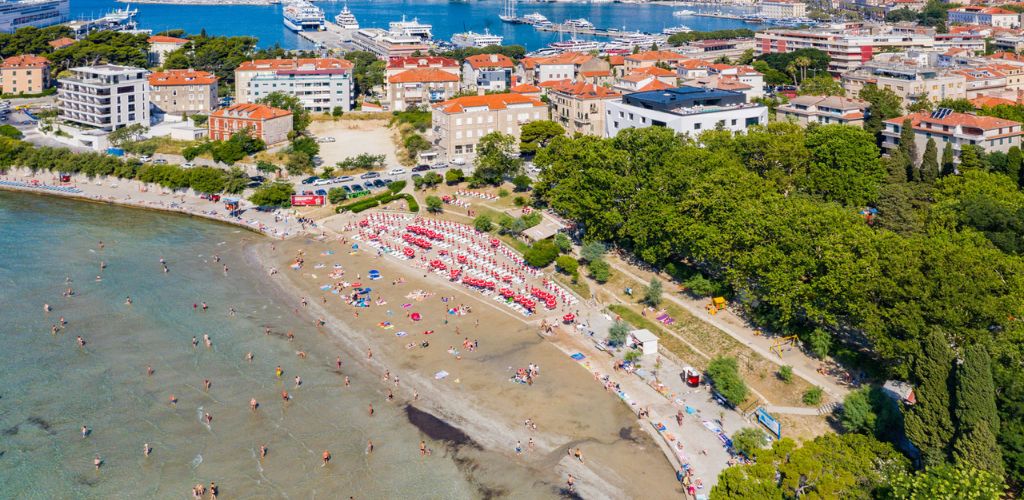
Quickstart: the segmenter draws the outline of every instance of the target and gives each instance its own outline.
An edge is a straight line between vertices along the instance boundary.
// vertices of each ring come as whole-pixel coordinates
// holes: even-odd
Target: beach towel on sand
[[[445,378],[448,377],[449,373],[443,370],[436,372],[434,377],[436,380],[440,380]]]

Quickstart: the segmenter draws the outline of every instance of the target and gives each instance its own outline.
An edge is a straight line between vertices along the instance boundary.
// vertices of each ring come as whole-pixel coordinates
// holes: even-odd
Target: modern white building
[[[72,68],[70,76],[58,79],[58,103],[59,117],[67,121],[108,131],[134,124],[150,125],[150,102],[148,78],[149,71],[141,68],[112,65],[107,65]]]
[[[0,32],[5,33],[13,32],[20,28],[32,26],[37,27],[43,27],[69,21],[70,0],[40,0],[6,1],[0,1]]]
[[[330,113],[336,106],[347,112],[352,109],[354,97],[352,75],[353,64],[348,60],[333,58],[295,58],[291,59],[270,59],[246,61],[235,70],[236,86],[236,103],[253,103],[273,92],[280,92],[298,97],[307,111],[321,113]]]
[[[759,15],[767,19],[782,19],[801,18],[806,17],[806,4],[802,2],[783,0],[772,0],[759,3]]]
[[[733,131],[743,131],[753,125],[768,123],[768,109],[763,105],[747,103],[744,93],[730,91],[686,86],[677,88],[629,94],[618,100],[608,101],[605,105],[605,137],[613,137],[625,128],[642,128],[654,126],[668,127],[680,134],[698,135],[705,131],[720,128]]]
[[[952,9],[947,11],[947,19],[950,24],[982,25],[989,26],[1007,28],[1016,28],[1020,27],[1020,14],[1009,10],[997,7],[990,7],[974,5],[969,5]]]

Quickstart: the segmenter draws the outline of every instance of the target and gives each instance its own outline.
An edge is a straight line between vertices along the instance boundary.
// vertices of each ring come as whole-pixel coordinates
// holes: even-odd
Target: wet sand
[[[438,276],[424,274],[390,257],[378,257],[370,249],[349,255],[349,245],[307,239],[256,245],[249,249],[249,256],[265,270],[275,267],[280,273],[270,278],[310,322],[322,317],[327,324],[318,330],[336,340],[348,354],[348,370],[354,362],[377,377],[362,376],[361,380],[375,380],[383,399],[389,387],[406,408],[407,417],[429,437],[449,442],[448,449],[483,496],[545,496],[562,494],[568,472],[577,478],[577,491],[585,498],[666,498],[682,495],[669,464],[651,438],[639,428],[636,417],[613,395],[606,392],[561,351],[538,335],[537,325],[465,288],[452,286]],[[359,309],[346,304],[343,296],[319,290],[321,285],[337,281],[327,277],[335,264],[343,265],[346,281],[360,281],[373,288],[372,297],[388,303]],[[532,386],[510,382],[511,375],[531,362],[541,367],[540,376]],[[469,304],[474,312],[463,317],[446,314],[448,305]],[[379,377],[386,371],[401,378],[400,388],[382,382]],[[288,268],[298,251],[304,251],[305,264],[299,271]],[[417,289],[435,293],[419,302],[405,297]],[[463,339],[478,340],[480,348],[471,353],[462,348]],[[582,463],[567,453],[568,449],[581,448],[586,462]],[[365,279],[369,269],[380,269],[383,279],[372,281]],[[531,432],[522,423],[531,418],[539,428]],[[405,315],[417,311],[424,319],[415,323]],[[434,374],[444,369],[449,377],[435,381]],[[447,351],[451,345],[461,353],[461,361]],[[513,449],[519,440],[525,452],[518,456]],[[386,330],[377,324],[389,320],[395,327]],[[526,451],[529,438],[535,441],[535,451]],[[309,299],[308,307],[300,305],[300,296]],[[405,284],[391,285],[399,277],[405,278]],[[418,345],[426,339],[431,344],[425,349]],[[455,297],[446,305],[441,296]],[[367,348],[373,350],[373,359],[367,359]],[[409,333],[404,337],[395,336],[400,330]],[[410,341],[418,347],[407,350]],[[330,249],[334,255],[320,255]]]

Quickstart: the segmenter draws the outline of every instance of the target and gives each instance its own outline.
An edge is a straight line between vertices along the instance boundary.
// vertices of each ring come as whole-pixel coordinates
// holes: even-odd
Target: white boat
[[[323,10],[304,0],[298,0],[285,5],[283,12],[283,22],[285,26],[292,30],[297,32],[306,31],[322,31],[326,29],[326,22]]]
[[[490,34],[486,28],[483,34],[470,31],[453,35],[451,42],[458,47],[472,47],[481,48],[496,45],[501,45],[503,41],[503,36]]]
[[[614,44],[624,48],[640,47],[645,49],[654,45],[664,45],[666,42],[666,38],[662,36],[657,36],[636,32],[634,33],[628,33],[614,38]]]
[[[357,30],[360,28],[357,20],[353,13],[349,10],[346,3],[341,12],[335,16],[335,23],[344,30]]]
[[[686,33],[694,31],[688,27],[684,25],[679,25],[681,26],[670,27],[663,29],[662,32],[665,35],[671,35],[679,33]]]
[[[585,18],[580,18],[576,19],[569,19],[564,22],[564,26],[576,29],[594,29],[595,26]]]
[[[572,37],[570,40],[550,43],[549,47],[562,51],[575,52],[587,52],[601,50],[601,45],[595,41],[580,40]]]
[[[517,24],[522,21],[516,17],[516,0],[504,0],[503,9],[501,14],[499,14],[499,17],[502,21]]]
[[[696,14],[696,12],[689,10],[679,10],[673,12],[673,16],[678,17],[683,17],[692,16]]]
[[[419,38],[424,41],[429,41],[432,37],[432,25],[419,23],[417,17],[411,21],[407,21],[404,15],[401,21],[389,22],[389,31],[395,34]]]
[[[544,16],[538,12],[534,12],[523,17],[523,19],[527,24],[536,25],[548,25],[552,23]]]

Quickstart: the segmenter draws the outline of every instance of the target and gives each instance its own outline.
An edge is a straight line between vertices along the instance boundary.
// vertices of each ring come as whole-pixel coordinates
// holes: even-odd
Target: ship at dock
[[[324,31],[326,28],[326,23],[324,11],[311,3],[304,0],[297,0],[288,3],[284,8],[282,17],[283,23],[286,27],[295,32],[310,31]]]
[[[335,16],[334,21],[341,29],[345,30],[354,31],[359,29],[359,24],[357,19],[353,13],[349,9],[346,3],[340,13]]]
[[[495,45],[501,45],[503,41],[503,36],[491,34],[486,28],[484,33],[476,33],[471,31],[455,34],[451,39],[451,43],[457,47],[464,48],[482,48]]]
[[[402,20],[390,22],[388,31],[397,35],[417,38],[424,42],[428,42],[433,38],[432,33],[432,25],[420,23],[416,17],[411,21],[407,21],[403,14]]]

